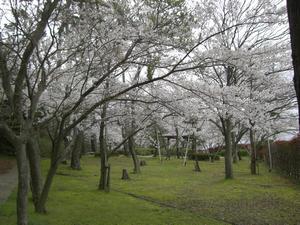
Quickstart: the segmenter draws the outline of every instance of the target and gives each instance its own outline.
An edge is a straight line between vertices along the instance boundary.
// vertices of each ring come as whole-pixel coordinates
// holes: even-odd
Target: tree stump
[[[140,162],[140,166],[146,166],[147,165],[145,160],[141,160]]]
[[[122,171],[122,175],[121,179],[124,180],[129,180],[130,179],[128,173],[126,169],[123,169]]]

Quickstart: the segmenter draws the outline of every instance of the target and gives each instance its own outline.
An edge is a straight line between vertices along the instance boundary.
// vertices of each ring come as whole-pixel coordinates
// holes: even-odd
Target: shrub
[[[246,150],[240,150],[239,153],[240,151],[240,156],[244,157],[249,156],[249,152]]]
[[[225,153],[225,151],[223,150],[221,152],[220,150],[217,154],[220,158],[220,156],[224,157]]]
[[[242,157],[250,156],[249,155],[249,154],[247,150],[241,150],[243,149],[239,150],[241,158]],[[225,153],[225,151],[223,150],[219,152],[218,151],[217,155],[220,156],[224,157]]]
[[[188,152],[188,158],[191,160],[195,160],[196,158],[196,156],[199,161],[208,161],[211,159],[209,158],[214,158],[214,160],[218,160],[220,159],[219,155],[214,154],[210,153],[194,152]]]
[[[292,179],[300,180],[300,136],[289,141],[278,141],[273,143],[271,147],[272,157],[272,163],[274,168],[282,172],[288,176],[294,178]]]
[[[154,148],[141,147],[137,147],[135,148],[136,150],[137,155],[141,155],[144,156],[149,155],[153,155],[153,154],[155,150]]]

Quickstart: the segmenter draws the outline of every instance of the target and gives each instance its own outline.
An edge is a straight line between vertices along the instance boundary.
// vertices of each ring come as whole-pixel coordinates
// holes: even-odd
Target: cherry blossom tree
[[[119,108],[114,105],[121,100],[127,108],[129,117],[123,120],[121,126],[128,128],[123,134],[123,139],[116,141],[115,149],[127,142],[135,165],[138,161],[133,148],[135,135],[153,122],[166,120],[165,126],[176,131],[179,137],[181,123],[187,118],[197,117],[209,129],[207,122],[211,121],[220,131],[224,137],[226,149],[225,165],[227,178],[232,178],[231,155],[232,136],[238,133],[238,126],[257,132],[263,123],[279,116],[290,103],[290,95],[284,87],[290,87],[275,74],[280,71],[285,71],[291,67],[285,59],[289,51],[287,47],[284,9],[276,7],[276,3],[265,0],[252,2],[247,0],[202,1],[190,6],[183,0],[173,1],[166,0],[124,1],[71,1],[44,0],[36,2],[20,1],[3,3],[6,10],[1,12],[0,58],[1,106],[8,108],[8,113],[0,119],[0,133],[13,144],[16,150],[19,178],[17,203],[18,225],[27,225],[27,192],[29,172],[31,176],[33,198],[36,212],[46,213],[46,203],[55,173],[67,150],[63,148],[64,141],[71,135],[82,131],[84,126],[97,114],[101,115],[95,122],[99,124],[100,148],[102,155],[102,180],[106,180],[105,176],[108,165],[106,147],[110,132],[116,127],[112,119],[108,119],[108,113]],[[47,128],[52,144],[50,166],[44,183],[42,185],[37,140],[38,130]],[[146,111],[156,111],[156,117],[147,117]],[[175,122],[169,119],[173,116],[181,117],[182,121]],[[161,88],[151,84],[160,82]],[[29,157],[30,171],[26,168]],[[160,97],[159,102],[153,97]],[[119,118],[115,113],[114,119]]]
[[[199,58],[207,57],[212,59],[211,65],[203,72],[199,71],[201,77],[208,79],[207,84],[214,85],[214,89],[219,86],[217,93],[218,104],[212,106],[218,116],[218,119],[211,119],[222,131],[225,141],[225,164],[226,178],[233,178],[232,167],[232,134],[234,134],[234,125],[239,123],[244,119],[240,117],[242,111],[246,105],[242,103],[253,96],[244,96],[245,92],[257,76],[267,76],[267,74],[290,69],[290,65],[284,61],[288,52],[286,37],[286,19],[282,8],[278,8],[276,3],[271,3],[268,1],[258,1],[254,3],[249,1],[209,1],[203,4],[203,7],[214,10],[209,11],[208,16],[212,26],[208,25],[209,29],[226,30],[219,35],[214,37],[206,46],[207,51],[199,52]],[[235,24],[242,24],[231,29],[230,28]],[[247,107],[251,107],[253,103],[249,103]]]

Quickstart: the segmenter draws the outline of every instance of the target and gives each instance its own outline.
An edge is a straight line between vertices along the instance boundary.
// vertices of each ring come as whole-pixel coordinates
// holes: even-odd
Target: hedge
[[[295,138],[294,138],[290,141],[278,141],[274,142],[271,146],[272,159],[272,163],[273,167],[286,175],[294,179],[299,180],[300,180],[300,136],[299,136]],[[269,157],[267,157],[268,161],[269,163]]]
[[[241,158],[242,157],[244,157],[249,156],[249,155],[248,151],[244,150],[239,150]],[[219,156],[220,156],[224,157],[225,153],[225,151],[221,151],[216,154]]]
[[[209,161],[211,157],[212,158],[215,160],[219,160],[220,158],[220,156],[215,154],[208,153],[192,152],[188,152],[188,159],[193,160],[197,159],[196,158],[196,156],[199,161]]]

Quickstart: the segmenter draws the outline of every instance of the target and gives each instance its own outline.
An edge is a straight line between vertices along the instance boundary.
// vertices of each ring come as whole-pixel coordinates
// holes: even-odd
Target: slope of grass
[[[155,159],[146,158],[147,166],[142,167],[142,174],[129,174],[131,179],[127,181],[120,180],[122,169],[126,168],[130,172],[132,167],[130,158],[122,157],[111,157],[111,193],[106,193],[96,190],[99,178],[99,159],[92,157],[84,157],[82,161],[82,171],[73,171],[65,165],[61,165],[53,185],[49,198],[47,215],[36,215],[30,203],[30,225],[37,225],[133,225],[142,225],[147,224],[151,225],[208,224],[224,224],[228,223],[245,225],[249,224],[300,224],[300,190],[299,186],[282,177],[268,172],[264,166],[260,166],[260,175],[254,176],[249,174],[249,163],[246,159],[234,166],[234,180],[224,180],[224,161],[206,162],[201,162],[202,173],[193,172],[193,162],[189,161],[186,167],[182,166],[182,161],[175,159],[165,161],[161,164]],[[16,220],[15,211],[15,191],[6,204],[0,207],[0,225],[14,225]],[[43,165],[45,172],[49,162],[44,160]]]

